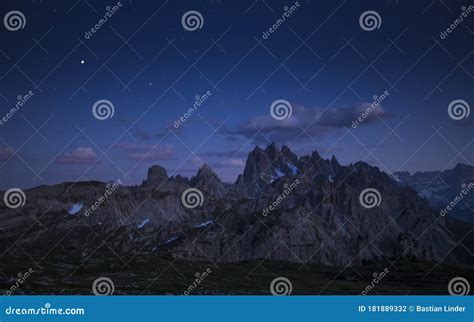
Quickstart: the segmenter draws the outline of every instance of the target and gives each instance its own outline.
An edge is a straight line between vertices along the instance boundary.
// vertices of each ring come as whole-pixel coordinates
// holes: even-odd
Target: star
[[[86,62],[83,60],[81,60],[81,64],[84,64]]]

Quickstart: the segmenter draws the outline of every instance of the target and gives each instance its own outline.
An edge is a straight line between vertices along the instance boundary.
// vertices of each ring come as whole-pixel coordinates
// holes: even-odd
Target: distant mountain
[[[425,172],[417,172],[411,176],[408,172],[394,172],[393,177],[402,185],[410,186],[415,189],[421,197],[426,198],[432,206],[441,211],[445,210],[446,215],[463,221],[474,222],[474,167],[469,165],[459,164],[454,168],[449,170]],[[453,205],[450,210],[445,208],[451,205]]]
[[[361,264],[382,259],[413,258],[426,261],[472,262],[472,256],[464,250],[458,253],[458,237],[450,232],[466,230],[451,228],[460,224],[444,217],[410,187],[401,185],[389,175],[363,162],[343,166],[334,158],[325,160],[316,152],[299,158],[287,147],[278,148],[274,143],[263,149],[256,147],[249,155],[243,172],[233,184],[223,183],[209,166],[204,165],[192,179],[180,177],[169,177],[165,169],[159,166],[151,166],[146,180],[140,186],[116,188],[112,193],[110,184],[95,182],[64,183],[52,186],[42,186],[26,191],[27,201],[23,207],[11,210],[2,204],[0,208],[0,253],[18,251],[9,245],[18,238],[17,245],[41,257],[51,249],[72,256],[86,258],[105,242],[114,252],[145,253],[194,260],[211,260],[217,262],[237,262],[260,259],[318,263],[329,265]],[[363,198],[366,190],[372,193]],[[26,235],[24,227],[30,227]]]

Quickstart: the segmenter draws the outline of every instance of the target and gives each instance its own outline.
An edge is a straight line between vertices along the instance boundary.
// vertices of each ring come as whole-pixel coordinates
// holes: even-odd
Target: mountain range
[[[472,263],[472,229],[450,216],[440,216],[438,208],[445,204],[436,196],[451,197],[434,188],[435,193],[430,194],[421,188],[428,180],[438,183],[437,176],[447,183],[473,174],[473,166],[459,165],[454,169],[441,174],[429,173],[410,175],[406,173],[387,174],[364,162],[342,165],[334,158],[324,159],[316,152],[299,158],[286,146],[280,148],[272,144],[264,148],[256,147],[248,156],[243,172],[234,183],[224,183],[208,165],[204,165],[194,177],[169,176],[164,168],[156,165],[149,169],[147,178],[138,186],[121,186],[103,182],[90,181],[41,186],[25,191],[26,202],[23,207],[11,209],[2,204],[0,208],[0,254],[11,255],[19,250],[12,243],[26,250],[36,260],[42,260],[52,252],[59,252],[85,259],[104,243],[114,252],[153,254],[188,260],[232,263],[253,260],[270,260],[331,265],[358,265],[379,260],[410,259],[425,261],[447,261],[453,263]],[[371,191],[366,200],[362,193],[366,191]]]
[[[457,164],[454,168],[441,171],[417,172],[412,175],[407,172],[397,172],[393,173],[393,178],[402,185],[406,185],[415,189],[421,197],[426,198],[434,208],[442,210],[453,202],[457,203],[445,214],[463,221],[474,223],[474,193],[469,193],[470,190],[474,188],[474,167],[463,164]],[[466,193],[461,193],[464,189]],[[456,201],[459,198],[463,200]]]

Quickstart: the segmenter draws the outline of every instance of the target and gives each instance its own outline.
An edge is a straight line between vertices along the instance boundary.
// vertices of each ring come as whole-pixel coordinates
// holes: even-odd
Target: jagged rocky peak
[[[214,169],[210,168],[206,163],[198,170],[198,172],[195,177],[191,180],[192,182],[196,181],[207,180],[217,180],[218,182],[222,182],[221,181],[217,175],[213,170]]]
[[[158,165],[154,165],[148,169],[148,173],[147,178],[143,183],[142,186],[147,187],[157,187],[162,184],[168,180],[168,177],[166,169]]]
[[[253,196],[257,195],[264,191],[266,187],[274,181],[282,177],[290,175],[295,175],[299,173],[298,165],[298,158],[286,145],[280,149],[275,143],[271,143],[264,150],[257,146],[248,156],[243,174],[237,179],[237,185],[245,189],[244,193]]]
[[[195,187],[201,190],[216,196],[221,196],[225,194],[226,190],[226,186],[221,181],[217,174],[205,163],[198,171],[196,175],[190,180],[190,184]]]
[[[282,154],[286,156],[290,162],[291,162],[296,165],[298,162],[298,156],[291,151],[288,146],[284,145],[283,145],[281,149]]]

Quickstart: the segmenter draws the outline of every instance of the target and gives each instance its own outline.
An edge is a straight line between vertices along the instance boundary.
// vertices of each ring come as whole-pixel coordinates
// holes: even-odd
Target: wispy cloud
[[[78,147],[70,152],[63,154],[56,158],[55,163],[60,164],[70,164],[85,165],[89,165],[95,162],[97,158],[97,154],[91,148],[85,147]]]
[[[7,160],[8,159],[14,155],[14,151],[8,147],[1,147],[0,145],[0,160],[3,161]]]
[[[146,144],[124,143],[119,143],[114,146],[126,152],[126,156],[129,160],[140,161],[152,161],[167,160],[171,159],[174,155],[175,150],[173,146],[168,144],[163,146],[158,146]]]
[[[341,107],[325,109],[319,108],[307,108],[299,106],[293,107],[292,116],[283,120],[277,120],[272,118],[270,114],[254,117],[243,124],[236,129],[224,129],[223,133],[231,136],[239,136],[248,139],[253,138],[254,143],[268,143],[268,141],[273,141],[283,143],[295,141],[300,142],[309,140],[308,135],[318,137],[335,130],[342,128],[351,127],[352,122],[358,118],[366,109],[370,107],[370,103],[357,103],[350,107]],[[364,125],[372,123],[383,118],[391,116],[391,114],[385,111],[383,107],[379,104],[365,120]]]

